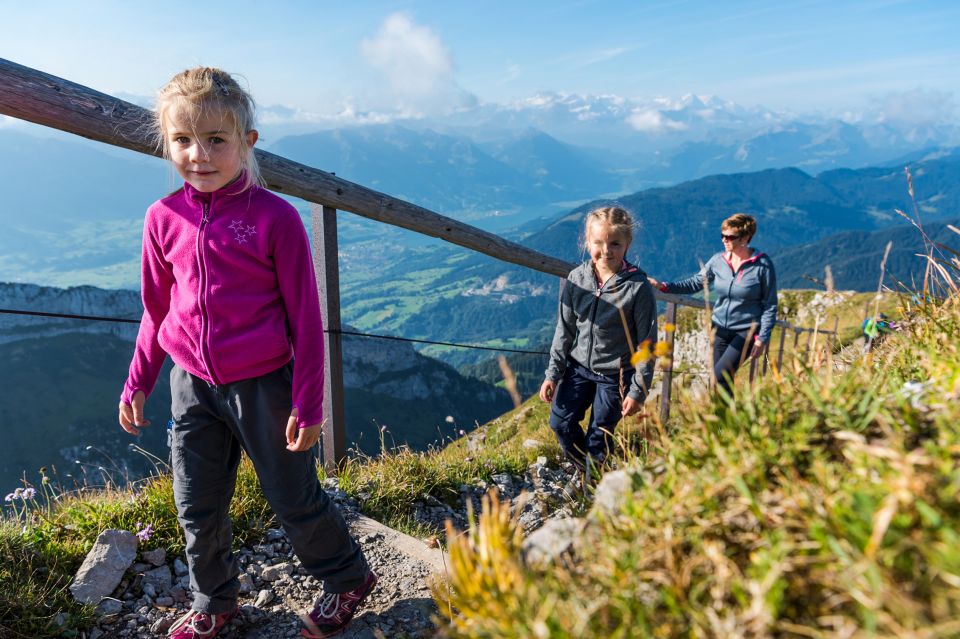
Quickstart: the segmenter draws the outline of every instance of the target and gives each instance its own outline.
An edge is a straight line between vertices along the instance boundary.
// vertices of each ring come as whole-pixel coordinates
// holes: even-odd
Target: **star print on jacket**
[[[229,228],[234,231],[236,240],[240,243],[245,243],[252,235],[256,234],[256,228],[251,225],[244,225],[240,220],[233,220]]]

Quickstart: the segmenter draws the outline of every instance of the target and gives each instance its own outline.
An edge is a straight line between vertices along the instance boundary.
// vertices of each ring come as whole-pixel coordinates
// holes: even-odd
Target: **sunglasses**
[[[730,241],[734,241],[740,238],[742,236],[738,234],[723,234],[722,232],[721,236],[722,240]]]

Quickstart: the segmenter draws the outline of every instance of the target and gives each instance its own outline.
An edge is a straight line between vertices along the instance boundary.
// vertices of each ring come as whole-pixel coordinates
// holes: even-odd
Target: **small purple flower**
[[[147,524],[145,527],[141,522],[137,522],[135,526],[139,529],[137,530],[136,535],[140,541],[146,541],[150,539],[153,533],[153,529],[152,524]]]
[[[33,500],[36,494],[36,490],[32,487],[27,487],[29,488],[24,489],[22,495],[22,500]]]
[[[14,493],[10,493],[5,496],[5,502],[12,502],[15,498],[16,500],[16,496]]]

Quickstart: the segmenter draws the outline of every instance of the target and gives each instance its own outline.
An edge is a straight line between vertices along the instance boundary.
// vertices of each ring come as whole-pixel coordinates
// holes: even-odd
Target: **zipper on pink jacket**
[[[201,316],[200,345],[202,358],[208,373],[215,384],[221,384],[213,367],[209,346],[209,328],[210,324],[206,307],[207,277],[203,247],[203,236],[205,228],[209,220],[211,204],[205,201],[202,205],[202,217],[197,236],[197,249],[199,282],[198,303]]]

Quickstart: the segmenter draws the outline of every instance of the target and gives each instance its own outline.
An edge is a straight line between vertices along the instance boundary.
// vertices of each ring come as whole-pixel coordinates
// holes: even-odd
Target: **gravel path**
[[[347,639],[432,637],[437,610],[427,584],[444,573],[444,558],[441,550],[361,515],[359,504],[336,488],[336,480],[328,480],[324,487],[337,504],[380,580],[348,629],[338,637]],[[321,590],[318,582],[302,570],[282,530],[270,529],[262,542],[238,550],[237,555],[243,571],[241,578],[240,615],[219,636],[229,639],[270,639],[299,637],[301,625],[297,614],[310,606]],[[140,638],[164,636],[171,623],[189,607],[186,567],[181,558],[170,558],[161,550],[142,552],[140,563],[134,564],[112,598],[103,600],[98,608],[102,617],[97,627],[83,634],[82,639]],[[419,522],[440,531],[446,518],[463,528],[466,521],[466,504],[472,501],[479,512],[479,498],[485,491],[496,488],[505,499],[514,499],[524,492],[528,497],[516,501],[520,522],[527,534],[540,527],[549,519],[570,516],[570,500],[562,494],[573,473],[572,466],[548,467],[546,458],[540,457],[523,476],[495,475],[493,482],[462,486],[459,503],[454,507],[427,496],[414,504],[413,515]]]
[[[444,572],[441,550],[429,548],[425,542],[388,528],[360,514],[354,505],[339,504],[355,538],[360,542],[371,566],[378,575],[379,582],[347,630],[339,636],[345,639],[369,639],[387,637],[426,637],[432,634],[435,608],[427,583]],[[237,556],[245,572],[241,576],[240,616],[219,635],[228,639],[270,639],[299,637],[300,623],[298,613],[310,606],[320,591],[320,584],[302,570],[283,532],[278,529],[270,529],[264,542],[238,550]],[[100,606],[102,616],[100,624],[86,635],[86,639],[133,638],[164,636],[171,623],[188,608],[186,568],[178,557],[168,567],[166,557],[157,557],[158,567],[147,563],[135,564],[132,569],[133,576],[120,585],[118,598],[104,600]]]

